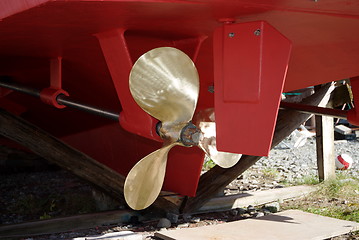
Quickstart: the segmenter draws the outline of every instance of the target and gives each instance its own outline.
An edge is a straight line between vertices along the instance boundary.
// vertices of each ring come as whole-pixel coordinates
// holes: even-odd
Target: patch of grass
[[[345,174],[338,173],[336,179],[324,181],[316,186],[318,186],[318,190],[312,194],[304,198],[288,202],[284,204],[283,209],[298,209],[309,212],[325,216],[346,220],[359,222],[359,179],[353,178]]]
[[[263,177],[266,178],[274,179],[278,177],[279,175],[279,171],[275,168],[266,168],[262,170]]]
[[[344,220],[359,222],[359,209],[358,207],[344,206],[337,205],[339,206],[330,206],[322,208],[314,207],[309,207],[302,210],[320,215],[325,216],[336,218]]]
[[[319,180],[318,176],[314,175],[307,175],[302,178],[295,181],[294,185],[314,185],[319,184]]]
[[[205,155],[205,159],[204,161],[203,168],[201,168],[205,171],[207,171],[214,167],[216,165],[213,160],[206,156]]]
[[[336,179],[333,179],[322,182],[319,186],[319,188],[317,194],[328,197],[329,198],[347,198],[358,197],[358,193],[357,192],[359,189],[359,179],[354,178],[346,174],[340,173],[336,174]]]

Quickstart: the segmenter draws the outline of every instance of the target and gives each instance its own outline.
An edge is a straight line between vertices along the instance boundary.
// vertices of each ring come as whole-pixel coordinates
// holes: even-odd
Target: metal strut
[[[67,96],[62,94],[60,94],[56,99],[59,104],[76,109],[83,111],[103,117],[116,121],[119,121],[119,113],[117,113],[113,111],[101,109],[97,107],[82,103],[76,100],[74,100]],[[30,95],[36,97],[40,97],[40,94],[41,90],[25,86],[19,83],[14,82],[9,79],[11,78],[0,76],[0,87],[3,87],[12,90]]]
[[[302,104],[285,102],[281,102],[280,106],[280,110],[281,109],[295,110],[300,112],[318,115],[329,116],[337,118],[346,119],[347,119],[347,115],[348,111],[335,109],[327,108],[320,107]]]

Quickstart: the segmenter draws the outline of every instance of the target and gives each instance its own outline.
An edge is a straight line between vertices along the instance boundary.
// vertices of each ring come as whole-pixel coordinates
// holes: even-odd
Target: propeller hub
[[[193,124],[194,123],[189,122],[187,125],[182,128],[180,135],[180,141],[183,145],[188,146],[196,146],[198,145],[201,138],[202,133],[200,129]]]

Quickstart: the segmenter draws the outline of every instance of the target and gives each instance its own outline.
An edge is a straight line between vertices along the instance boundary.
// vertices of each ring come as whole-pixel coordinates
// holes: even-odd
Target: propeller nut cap
[[[199,143],[200,138],[202,133],[201,133],[200,129],[196,127],[193,123],[189,122],[181,131],[180,138],[181,143],[186,146],[191,146],[196,145],[196,147]]]

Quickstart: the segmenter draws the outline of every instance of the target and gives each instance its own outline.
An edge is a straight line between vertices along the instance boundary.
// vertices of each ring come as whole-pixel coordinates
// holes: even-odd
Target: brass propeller
[[[233,166],[238,162],[242,155],[243,154],[238,154],[218,151],[216,145],[216,130],[214,108],[209,108],[201,111],[197,113],[194,119],[194,123],[200,128],[202,135],[198,145],[207,155],[211,159],[218,165],[223,168],[229,168]]]
[[[167,156],[170,149],[176,145],[189,146],[198,145],[216,163],[221,166],[226,167],[234,165],[239,159],[238,154],[222,153],[217,151],[215,144],[215,127],[214,122],[203,122],[199,124],[201,130],[191,123],[197,103],[199,92],[199,79],[197,70],[191,59],[184,53],[176,48],[166,47],[151,50],[140,57],[136,62],[131,70],[129,82],[131,94],[138,105],[146,112],[155,118],[161,121],[161,126],[159,130],[159,134],[164,141],[163,147],[141,159],[131,170],[128,174],[125,181],[124,190],[125,199],[129,206],[137,211],[146,208],[154,202],[160,193],[164,180],[167,161]]]

